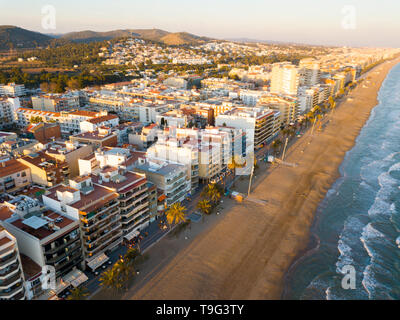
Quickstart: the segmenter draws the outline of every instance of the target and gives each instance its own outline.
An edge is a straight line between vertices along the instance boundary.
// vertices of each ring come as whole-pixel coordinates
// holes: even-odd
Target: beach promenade
[[[182,239],[165,239],[151,249],[149,262],[153,259],[152,266],[146,267],[153,270],[143,279],[139,278],[136,284],[124,295],[124,299],[280,299],[282,290],[284,275],[294,258],[306,248],[309,240],[309,231],[317,206],[324,197],[327,191],[339,175],[338,169],[347,151],[351,149],[361,129],[369,117],[371,110],[377,103],[377,93],[388,72],[400,59],[379,65],[370,71],[363,82],[347,96],[332,114],[326,116],[324,130],[311,134],[310,130],[293,144],[287,153],[285,161],[298,164],[297,167],[278,165],[268,170],[259,169],[253,184],[252,197],[265,201],[266,205],[246,201],[242,204],[237,204],[230,200],[224,201],[222,215],[207,218],[206,226],[194,225],[188,232],[190,239],[186,241]],[[246,179],[236,185],[239,191],[247,186]]]

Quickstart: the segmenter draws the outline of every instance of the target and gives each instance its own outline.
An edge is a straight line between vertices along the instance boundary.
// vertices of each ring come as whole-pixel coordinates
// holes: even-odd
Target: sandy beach
[[[377,93],[388,72],[400,59],[382,64],[370,71],[366,80],[347,96],[331,115],[326,116],[327,124],[323,130],[312,135],[310,131],[294,143],[288,151],[285,161],[298,164],[298,167],[279,165],[268,171],[259,169],[252,190],[252,197],[267,201],[266,206],[247,201],[239,205],[230,200],[224,202],[224,212],[214,223],[199,234],[170,260],[163,264],[139,287],[135,286],[126,294],[125,299],[280,299],[282,291],[284,275],[292,262],[300,252],[304,251],[309,241],[309,231],[317,207],[330,187],[339,176],[338,169],[347,151],[352,148],[361,129],[369,118],[372,108],[377,105]],[[247,179],[237,189],[246,190]],[[150,259],[159,254],[155,248]]]

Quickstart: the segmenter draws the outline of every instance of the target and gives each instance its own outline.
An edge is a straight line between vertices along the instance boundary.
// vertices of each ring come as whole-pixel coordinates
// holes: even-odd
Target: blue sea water
[[[379,104],[374,108],[368,121],[361,131],[354,147],[346,155],[340,169],[341,176],[334,184],[318,208],[312,230],[313,248],[297,260],[292,266],[287,276],[284,299],[400,299],[400,129],[400,63],[390,71],[381,88],[378,96]],[[344,276],[342,270],[345,265],[352,265],[356,271],[356,289],[343,289],[341,284]]]

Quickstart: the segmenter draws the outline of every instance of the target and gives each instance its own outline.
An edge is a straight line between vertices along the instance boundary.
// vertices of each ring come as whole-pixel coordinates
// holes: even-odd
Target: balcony
[[[81,220],[86,223],[90,220],[102,213],[103,213],[110,208],[118,206],[119,202],[117,201],[112,201],[101,208],[91,212],[84,216],[83,216]]]
[[[16,273],[18,270],[19,272],[19,265],[18,263],[14,263],[6,268],[0,270],[0,281],[9,277]]]
[[[131,207],[139,202],[143,201],[143,200],[147,199],[148,195],[147,192],[146,194],[138,198],[132,200],[127,203],[123,204],[121,203],[120,207],[122,212],[124,212]]]
[[[86,251],[92,256],[96,255],[99,252],[105,251],[107,248],[107,247],[120,244],[122,235],[122,230],[119,230],[119,231],[111,233],[111,237],[107,240],[103,242],[100,246],[90,248],[86,248]]]
[[[64,262],[62,262],[54,264],[54,267],[59,270],[60,269],[62,268],[73,261],[77,258],[81,257],[82,255],[82,254],[81,250],[77,250],[75,254],[72,256],[68,258],[66,257]]]
[[[145,201],[145,202],[140,203],[133,209],[128,212],[121,212],[122,219],[123,218],[127,218],[132,215],[136,213],[144,208],[148,207],[149,203],[149,201]]]
[[[0,260],[0,270],[8,266],[17,261],[17,254],[15,250],[13,253]]]
[[[135,220],[139,218],[144,214],[149,211],[149,208],[147,206],[146,208],[140,211],[139,211],[132,215],[128,217],[123,217],[122,222],[123,226],[124,225],[128,224]]]
[[[13,286],[10,288],[4,290],[0,290],[0,299],[11,299],[17,295],[19,293],[23,291],[24,287],[22,286],[22,282],[18,282],[20,283],[17,283]]]
[[[46,257],[46,263],[50,265],[58,263],[59,261],[73,253],[74,253],[74,251],[81,248],[81,247],[80,243],[76,243],[69,247],[63,252],[57,255],[56,257],[48,259]]]
[[[61,250],[67,246],[75,242],[75,241],[79,240],[79,237],[75,237],[77,238],[72,238],[67,241],[67,242],[59,244],[57,243],[55,247],[51,249],[45,250],[45,248],[43,248],[44,253],[47,254],[52,254],[57,252]]]
[[[120,201],[127,201],[131,199],[133,198],[131,197],[135,197],[147,191],[149,189],[146,187],[144,188],[142,188],[136,191],[130,191],[126,193],[121,195],[120,197]]]
[[[84,237],[89,237],[93,239],[96,238],[99,233],[101,233],[102,230],[108,227],[114,223],[118,221],[120,221],[120,219],[118,216],[114,216],[113,219],[109,219],[108,221],[103,224],[98,226],[98,228],[89,232],[84,232]],[[89,240],[92,241],[94,240]]]
[[[91,229],[95,227],[99,227],[102,223],[107,223],[108,220],[112,220],[107,218],[113,218],[116,214],[120,213],[119,212],[119,208],[117,207],[114,208],[116,209],[106,213],[96,219],[90,219],[92,220],[88,223],[84,223],[83,225],[84,228],[87,229]],[[85,232],[91,232],[86,230]],[[80,219],[83,221],[84,222],[84,219]]]
[[[121,228],[121,224],[118,220],[118,222],[111,226],[107,226],[111,229],[107,230],[104,230],[103,232],[87,241],[86,240],[86,244],[88,244],[92,246],[96,243],[101,240],[114,231],[120,228]]]
[[[21,278],[21,274],[19,271],[18,273],[11,277],[4,280],[0,280],[0,290],[5,290],[23,280]]]

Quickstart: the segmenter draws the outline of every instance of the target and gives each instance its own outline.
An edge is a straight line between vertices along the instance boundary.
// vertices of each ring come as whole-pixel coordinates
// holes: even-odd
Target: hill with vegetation
[[[64,35],[60,38],[77,42],[87,42],[109,40],[116,38],[129,37],[134,37],[161,43],[168,45],[198,44],[212,39],[204,37],[200,37],[186,32],[181,32],[173,33],[158,29],[127,29],[125,30],[118,30],[106,32],[97,32],[91,31],[73,32]]]
[[[0,28],[0,50],[19,49],[33,48],[42,47],[49,45],[54,39],[52,37],[37,32],[31,31],[14,26],[6,25],[2,25]]]

